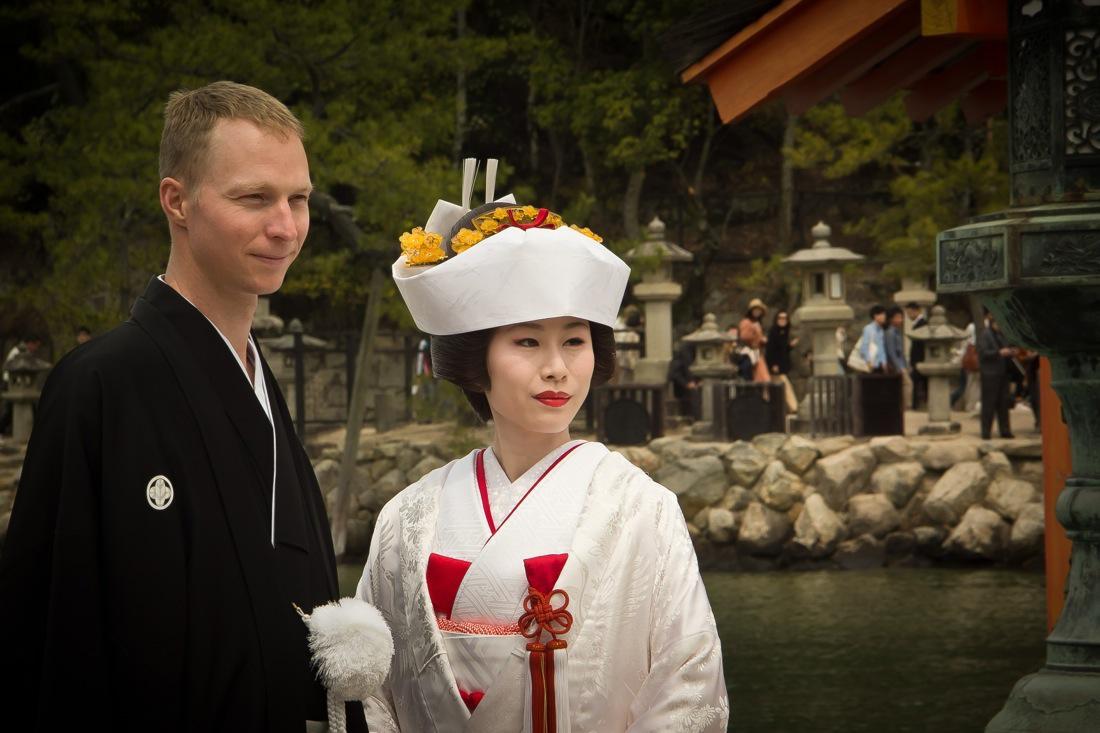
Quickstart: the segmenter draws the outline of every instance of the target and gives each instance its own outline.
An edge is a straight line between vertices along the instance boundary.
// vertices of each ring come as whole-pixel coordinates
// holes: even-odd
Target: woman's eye
[[[537,347],[538,343],[535,339],[531,338],[523,338],[515,341],[516,345],[523,347]]]
[[[573,346],[582,346],[586,343],[584,339],[579,337],[574,338],[570,339],[566,342],[566,345]]]

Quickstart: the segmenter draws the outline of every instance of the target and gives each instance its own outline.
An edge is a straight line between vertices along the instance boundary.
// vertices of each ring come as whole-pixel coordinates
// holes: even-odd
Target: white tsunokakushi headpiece
[[[602,239],[585,228],[567,226],[557,214],[531,206],[517,206],[512,195],[494,199],[496,159],[487,162],[485,206],[478,209],[466,227],[451,231],[471,212],[469,205],[477,166],[474,159],[465,160],[461,206],[439,200],[426,224],[400,236],[403,255],[392,265],[392,274],[419,330],[432,335],[450,335],[547,318],[571,316],[613,327],[629,277],[629,266],[602,244]]]

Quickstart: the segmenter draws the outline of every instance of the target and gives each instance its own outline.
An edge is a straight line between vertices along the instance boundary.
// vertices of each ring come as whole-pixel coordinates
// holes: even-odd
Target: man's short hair
[[[209,136],[218,121],[224,119],[241,119],[250,121],[266,131],[285,137],[293,135],[304,140],[304,129],[301,123],[284,104],[269,94],[257,88],[229,81],[218,81],[194,90],[179,90],[171,94],[165,108],[165,120],[159,152],[159,178],[171,177],[181,181],[190,189],[198,182],[209,145]]]
[[[872,306],[870,310],[870,316],[873,320],[878,314],[886,313],[886,309],[882,304],[877,304]]]
[[[914,301],[909,301],[905,306],[906,309],[911,310],[918,310],[922,307],[918,303]]]
[[[896,317],[903,314],[902,308],[895,305],[891,307],[886,311],[887,315],[887,321],[891,320]]]

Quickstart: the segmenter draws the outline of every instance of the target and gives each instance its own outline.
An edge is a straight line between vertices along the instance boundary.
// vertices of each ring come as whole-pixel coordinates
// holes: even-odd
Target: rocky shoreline
[[[888,437],[862,441],[846,436],[813,440],[799,435],[765,434],[750,442],[720,443],[693,442],[684,437],[663,437],[644,446],[612,447],[677,495],[703,568],[741,570],[834,568],[838,569],[968,563],[1041,567],[1044,523],[1040,440],[995,440]],[[375,516],[381,507],[408,484],[488,439],[487,431],[475,429],[448,430],[435,426],[431,433],[415,430],[363,435],[352,487],[346,552],[353,561],[366,555]],[[307,446],[330,511],[339,474],[340,444],[332,434],[311,439]],[[22,456],[11,450],[0,452],[0,539],[5,534]]]

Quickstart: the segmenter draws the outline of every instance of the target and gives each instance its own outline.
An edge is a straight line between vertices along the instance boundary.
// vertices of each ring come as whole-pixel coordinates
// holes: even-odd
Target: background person
[[[912,400],[912,383],[909,377],[908,365],[905,354],[904,315],[901,308],[894,306],[887,310],[887,320],[888,326],[884,335],[887,358],[887,372],[898,374],[902,381],[902,409],[911,404]]]
[[[762,321],[767,311],[765,304],[759,298],[755,298],[750,301],[745,316],[740,322],[738,328],[738,340],[740,353],[747,357],[752,366],[752,381],[759,383],[771,381],[770,371],[762,349],[767,341],[763,328]]]
[[[986,310],[984,327],[978,336],[977,347],[980,361],[981,379],[981,411],[980,415],[981,435],[983,439],[990,439],[994,415],[996,415],[998,430],[1001,438],[1012,438],[1010,420],[1009,369],[1014,368],[1010,361],[1017,355],[1019,350],[1008,345],[992,313]]]
[[[765,348],[765,361],[768,365],[773,378],[783,382],[788,412],[795,413],[798,409],[798,401],[789,377],[791,369],[791,350],[800,342],[797,337],[791,337],[789,317],[787,311],[778,311],[768,333]]]
[[[887,362],[887,355],[885,343],[886,308],[879,304],[875,304],[870,310],[870,321],[863,329],[857,347],[862,358],[870,372],[884,372]]]

